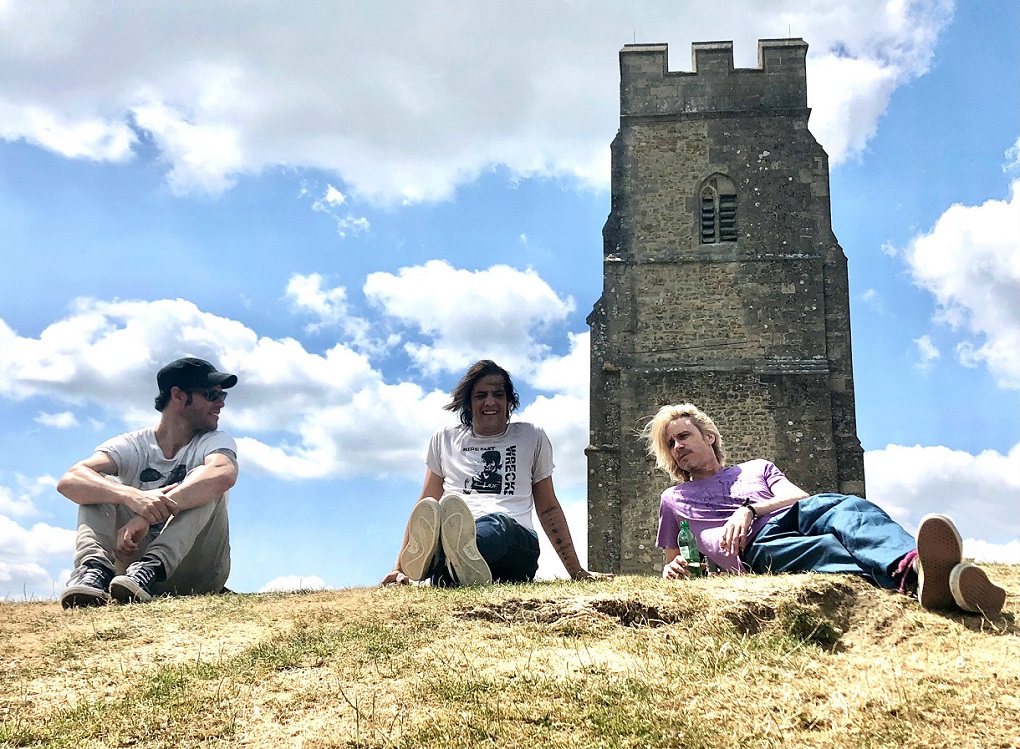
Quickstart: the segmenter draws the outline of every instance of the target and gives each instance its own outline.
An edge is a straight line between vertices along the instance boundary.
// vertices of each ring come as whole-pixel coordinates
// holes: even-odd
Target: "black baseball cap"
[[[184,357],[176,360],[168,364],[158,371],[157,378],[158,389],[161,393],[168,392],[175,386],[185,391],[195,389],[206,388],[217,385],[225,389],[233,387],[238,382],[237,375],[220,372],[208,361],[192,357]]]

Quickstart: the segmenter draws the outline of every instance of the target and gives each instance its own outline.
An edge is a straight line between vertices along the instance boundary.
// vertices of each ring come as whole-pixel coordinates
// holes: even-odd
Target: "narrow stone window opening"
[[[716,174],[708,178],[702,185],[700,192],[700,240],[702,244],[710,244],[737,241],[737,197],[734,182],[724,175]]]

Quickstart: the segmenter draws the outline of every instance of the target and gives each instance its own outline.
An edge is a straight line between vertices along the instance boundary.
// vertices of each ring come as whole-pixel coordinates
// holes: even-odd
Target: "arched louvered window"
[[[727,176],[716,174],[705,180],[700,189],[700,240],[702,244],[711,244],[725,242],[735,242],[737,238],[737,197],[735,185]]]

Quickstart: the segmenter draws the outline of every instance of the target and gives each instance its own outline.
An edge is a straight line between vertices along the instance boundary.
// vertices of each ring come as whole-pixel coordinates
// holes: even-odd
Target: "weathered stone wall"
[[[661,404],[691,401],[711,414],[722,431],[731,463],[755,457],[770,458],[806,491],[833,490],[864,494],[863,457],[855,427],[846,259],[830,227],[827,156],[807,129],[805,44],[802,40],[762,40],[757,69],[734,70],[731,43],[694,44],[692,73],[668,72],[666,45],[629,45],[621,51],[621,128],[612,145],[612,208],[604,230],[604,290],[591,315],[591,444],[589,448],[589,563],[592,568],[629,573],[657,573],[662,553],[655,546],[659,494],[670,482],[656,473],[636,434]],[[700,189],[712,175],[723,175],[737,187],[737,241],[701,244]]]

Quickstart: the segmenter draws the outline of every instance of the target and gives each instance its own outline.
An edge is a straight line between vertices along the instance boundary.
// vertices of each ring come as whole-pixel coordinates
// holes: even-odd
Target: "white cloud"
[[[431,431],[440,424],[445,396],[440,392],[427,393],[414,383],[386,384],[366,356],[339,343],[322,354],[312,354],[294,339],[275,340],[263,337],[238,322],[203,312],[192,303],[179,300],[109,302],[79,300],[69,316],[45,328],[38,338],[19,337],[0,319],[0,395],[19,400],[41,395],[63,403],[95,403],[134,429],[154,423],[155,372],[166,362],[185,354],[212,360],[221,370],[238,373],[241,385],[232,394],[221,421],[225,430],[245,435],[241,457],[246,468],[291,478],[395,473],[418,476],[422,453]],[[284,433],[275,446],[261,443],[257,437],[259,433]]]
[[[837,164],[845,160],[848,155],[861,152],[876,132],[879,119],[885,110],[891,95],[902,82],[901,76],[906,72],[890,66],[880,59],[870,58],[846,58],[830,53],[815,59],[809,79],[810,103],[812,107],[811,130],[824,145],[832,163]]]
[[[245,169],[245,159],[239,141],[242,134],[228,124],[213,122],[195,124],[190,120],[200,119],[197,114],[190,118],[163,102],[135,106],[131,111],[134,124],[145,131],[156,143],[164,160],[170,164],[167,180],[173,192],[181,196],[195,191],[217,195],[236,184],[236,175]]]
[[[583,451],[589,443],[588,420],[589,412],[587,399],[568,395],[558,395],[551,398],[540,396],[519,413],[520,420],[536,424],[546,431],[554,447],[554,459],[556,467],[554,475],[554,485],[568,488],[586,484],[586,458]]]
[[[940,351],[934,343],[929,335],[923,335],[913,341],[917,347],[920,359],[914,366],[924,371],[930,370],[933,362],[941,356]]]
[[[312,210],[327,214],[336,222],[338,235],[344,239],[349,233],[358,236],[370,230],[370,223],[366,217],[357,217],[352,213],[347,211],[345,215],[337,209],[347,203],[347,197],[332,185],[328,185],[323,197],[313,202]]]
[[[1020,136],[1017,140],[1005,153],[1006,162],[1003,166],[1003,172],[1008,172],[1020,169]]]
[[[73,553],[76,531],[54,527],[44,523],[37,523],[28,528],[23,527],[7,516],[0,514],[0,562],[10,565],[31,564],[44,564],[55,559],[65,559],[70,560]]]
[[[344,238],[349,234],[357,236],[370,231],[370,223],[366,217],[357,217],[349,213],[344,217],[336,219],[337,223],[337,232],[340,237]]]
[[[387,383],[366,354],[340,342],[321,354],[308,352],[296,339],[266,339],[239,322],[203,312],[184,300],[106,302],[79,299],[69,315],[45,328],[37,338],[19,336],[0,319],[0,396],[19,400],[41,396],[63,403],[94,403],[132,428],[151,425],[156,417],[151,405],[155,392],[155,373],[161,365],[181,355],[197,355],[240,377],[240,386],[232,392],[220,424],[237,438],[244,468],[288,479],[399,475],[419,479],[422,456],[430,434],[450,417],[442,410],[448,396],[437,390],[427,392],[414,382]],[[417,350],[434,358],[425,370],[459,372],[479,357],[494,356],[524,379],[549,350],[535,335],[563,321],[573,302],[561,300],[533,271],[522,272],[501,266],[478,272],[459,271],[441,262],[400,271],[398,275],[374,274],[367,284],[386,313],[424,329],[436,341]],[[345,325],[342,290],[325,290],[319,277],[297,277],[288,290],[291,300]],[[583,424],[588,410],[576,396],[562,396],[535,405],[541,411],[569,402],[573,422],[557,417],[563,430],[571,422],[583,427],[574,441],[587,439]],[[579,392],[580,384],[563,380],[562,388]],[[559,448],[566,456],[577,451],[571,443]]]
[[[40,412],[35,418],[36,422],[47,426],[59,429],[68,429],[78,426],[79,424],[73,412],[68,411],[64,411],[59,413],[50,413]]]
[[[1013,540],[1004,544],[995,544],[967,537],[964,541],[964,552],[966,557],[971,558],[978,562],[988,562],[1010,564],[1020,564],[1020,540]]]
[[[313,203],[313,210],[323,210],[326,206],[335,207],[345,204],[347,201],[346,197],[336,188],[332,185],[328,183],[326,192],[322,198]]]
[[[284,295],[298,311],[310,313],[318,318],[318,322],[309,324],[305,328],[306,332],[315,333],[327,328],[338,328],[344,331],[351,345],[362,351],[378,351],[386,348],[390,342],[373,341],[369,335],[369,321],[349,313],[346,288],[338,287],[329,289],[323,288],[324,280],[320,274],[315,273],[307,276],[295,274],[290,278]]]
[[[342,286],[326,290],[322,289],[323,277],[316,273],[307,276],[296,274],[289,279],[285,295],[297,309],[313,313],[320,319],[321,323],[310,327],[314,330],[324,325],[340,325],[348,316],[346,291]]]
[[[17,483],[16,489],[0,484],[0,514],[18,517],[26,517],[38,514],[33,500],[46,491],[52,490],[57,482],[50,476],[31,478],[16,473],[15,479]]]
[[[590,331],[578,334],[568,333],[570,345],[569,353],[563,357],[551,356],[545,358],[537,364],[529,379],[530,383],[536,388],[550,392],[572,395],[587,400],[590,383]]]
[[[461,372],[478,359],[491,358],[518,377],[528,378],[540,360],[547,356],[549,348],[539,337],[552,326],[563,323],[574,307],[572,298],[562,299],[532,270],[520,271],[502,264],[478,271],[457,269],[440,260],[432,260],[421,266],[402,268],[395,274],[379,272],[367,276],[364,288],[365,296],[389,316],[430,339],[430,344],[407,343],[404,348],[420,369],[429,374],[441,372]]]
[[[950,0],[815,2],[734,0],[721,15],[714,7],[663,0],[605,3],[595,13],[584,3],[538,0],[476,4],[467,11],[455,0],[417,4],[405,0],[340,9],[333,3],[213,5],[192,0],[86,5],[49,0],[7,0],[0,17],[0,138],[22,140],[73,158],[124,161],[143,139],[157,147],[173,191],[220,193],[242,176],[278,166],[318,168],[333,172],[358,197],[390,204],[450,198],[457,186],[500,164],[515,178],[561,175],[605,190],[609,179],[608,145],[618,125],[618,49],[631,41],[670,43],[674,69],[687,69],[691,41],[733,39],[738,67],[756,66],[756,38],[793,34],[808,39],[811,124],[835,164],[865,147],[894,90],[927,70],[937,36],[949,19]]]
[[[1020,564],[1020,513],[1016,510],[1020,493],[1020,442],[1005,455],[991,450],[974,455],[940,446],[889,446],[884,449],[865,452],[866,479],[869,499],[882,507],[903,526],[913,532],[921,518],[931,512],[946,514],[954,520],[964,539],[965,554],[989,561],[1007,561]]]
[[[78,115],[69,120],[57,112],[32,104],[20,105],[0,99],[0,138],[13,141],[21,139],[69,158],[83,158],[98,161],[122,162],[130,159],[137,139],[131,129],[122,123],[105,121],[86,115]]]
[[[957,357],[967,366],[986,365],[1001,387],[1020,389],[1020,179],[1011,184],[1009,199],[990,200],[978,206],[952,205],[939,219],[929,233],[913,238],[906,252],[906,259],[916,284],[932,293],[939,306],[938,319],[969,337],[957,345]]]
[[[833,6],[792,19],[791,26],[810,43],[815,54],[810,59],[808,74],[809,104],[812,108],[811,130],[826,149],[832,164],[838,164],[862,152],[872,137],[894,91],[927,71],[931,61],[938,35],[951,18],[952,0],[932,0],[928,2],[894,2]]]
[[[64,587],[67,578],[66,574],[56,580],[50,577],[49,573],[39,564],[31,562],[8,562],[0,560],[0,600],[8,600],[17,601],[46,600],[55,598],[58,591]]]
[[[282,576],[275,578],[267,583],[259,589],[258,593],[305,591],[311,591],[327,589],[328,587],[320,577],[314,575],[305,577],[292,575],[290,576]]]

